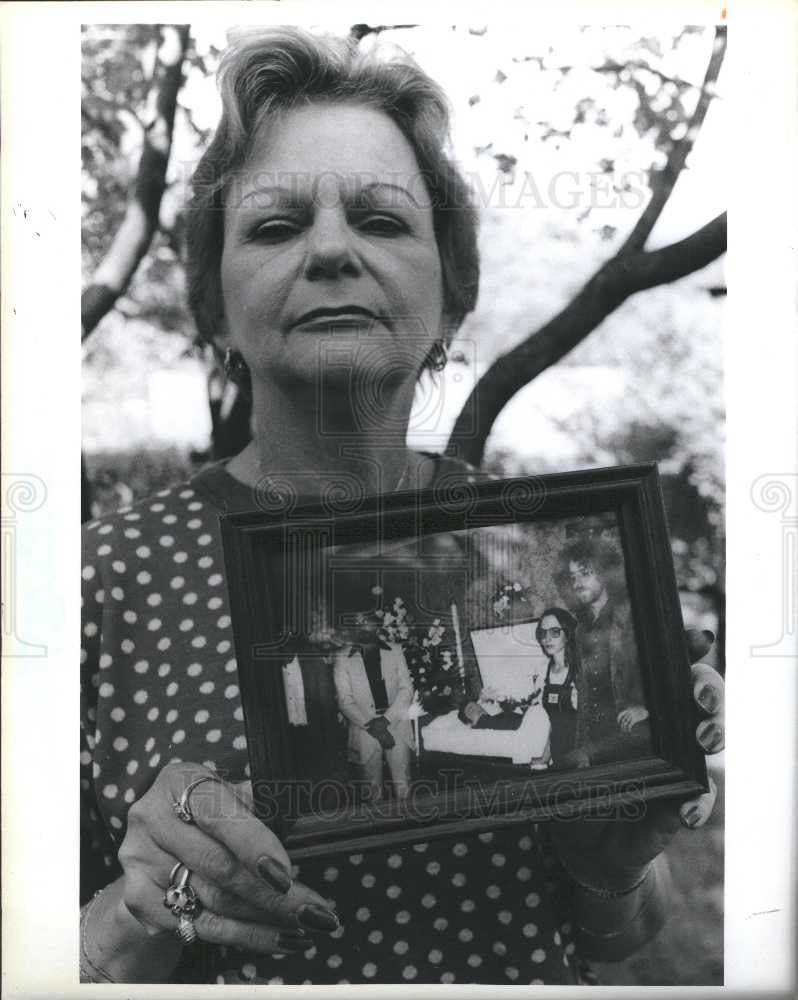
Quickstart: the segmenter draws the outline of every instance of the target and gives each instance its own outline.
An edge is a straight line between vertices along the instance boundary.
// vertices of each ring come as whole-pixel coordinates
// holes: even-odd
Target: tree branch
[[[498,415],[512,396],[575,347],[629,296],[639,291],[674,281],[703,267],[724,253],[726,246],[726,217],[724,213],[682,241],[657,250],[614,257],[599,269],[565,308],[522,343],[498,359],[475,386],[457,420],[449,442],[449,450],[475,465],[481,464],[487,438]]]
[[[633,230],[619,251],[619,256],[643,249],[670,196],[702,125],[714,93],[715,86],[726,50],[726,26],[717,26],[712,51],[696,106],[683,139],[674,143],[663,169],[651,175],[652,196]]]
[[[146,252],[157,229],[160,203],[165,187],[166,172],[171,146],[177,98],[182,82],[182,66],[189,39],[189,26],[183,25],[162,27],[162,40],[153,81],[154,115],[147,128],[134,191],[125,216],[106,255],[82,295],[81,303],[82,335],[83,341],[113,306],[117,298],[126,288]]]

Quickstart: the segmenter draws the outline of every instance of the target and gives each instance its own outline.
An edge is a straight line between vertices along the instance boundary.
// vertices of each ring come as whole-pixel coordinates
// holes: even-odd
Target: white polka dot
[[[532,952],[531,958],[533,962],[539,964],[545,961],[546,955],[545,951],[542,949],[537,949]]]
[[[151,757],[149,763],[150,767],[154,768],[158,766],[160,762],[161,756],[159,753],[157,753]]]
[[[213,597],[207,601],[207,606],[209,610],[218,610],[222,606],[223,602],[220,597]]]
[[[237,669],[237,661],[234,657],[225,663],[225,671],[229,673],[235,672]]]
[[[466,844],[457,842],[452,849],[452,853],[456,856],[461,857],[468,853],[468,848]]]
[[[160,536],[158,540],[160,545],[163,547],[171,547],[174,543],[174,537],[168,534]]]
[[[333,866],[328,866],[324,871],[323,875],[323,879],[328,882],[333,882],[337,880],[339,876],[339,870]]]
[[[454,982],[455,978],[454,974],[450,972],[446,972],[440,976],[440,982],[444,984],[450,984]]]
[[[191,630],[194,626],[194,621],[189,618],[182,620],[179,625],[179,629],[184,632]]]
[[[502,893],[498,885],[492,884],[487,887],[485,891],[487,896],[492,899],[498,899]]]
[[[369,873],[364,875],[361,880],[361,884],[366,888],[371,888],[376,884],[376,879],[373,875]]]
[[[92,622],[87,622],[84,627],[84,634],[88,637],[92,637],[97,634],[98,629],[96,624]]]
[[[432,875],[436,875],[440,873],[441,867],[440,863],[436,861],[432,861],[427,864],[425,869],[428,874]]]
[[[122,707],[117,706],[112,709],[110,713],[111,719],[115,722],[121,722],[125,717],[126,713]]]
[[[187,488],[181,491],[178,495],[180,499],[189,499],[195,495],[193,489]]]
[[[427,843],[419,843],[413,845],[413,850],[418,853],[423,853],[428,850],[429,844]]]
[[[128,528],[124,530],[124,535],[126,538],[133,539],[140,537],[141,533],[138,529],[132,528]]]
[[[576,947],[574,942],[569,942],[565,947],[565,953],[568,955],[572,955],[575,951],[575,947]]]
[[[438,949],[434,949],[429,952],[428,957],[430,964],[438,964],[442,961],[443,957],[443,953]]]
[[[173,514],[166,514],[162,519],[162,523],[167,524],[174,524],[177,520],[177,516]]]
[[[192,647],[197,648],[202,648],[206,645],[207,639],[203,636],[195,636],[191,641]]]
[[[155,737],[150,737],[145,743],[145,752],[149,753],[153,749],[155,745]]]
[[[221,653],[225,653],[231,648],[231,644],[229,640],[223,640],[217,644],[216,648],[217,652]]]
[[[382,942],[383,938],[383,932],[379,930],[374,930],[369,933],[368,937],[368,941],[373,944],[378,944]]]
[[[215,586],[221,584],[222,580],[221,574],[212,574],[208,579],[208,584],[211,586]]]
[[[98,765],[95,761],[92,766],[92,774],[95,779],[100,775],[101,771],[99,764]]]
[[[386,889],[386,894],[388,898],[392,899],[396,899],[401,895],[402,891],[401,887],[397,885],[393,884]]]
[[[154,706],[148,710],[147,715],[147,719],[150,721],[156,721],[159,716],[159,711],[158,707]]]
[[[114,659],[109,654],[105,653],[100,656],[99,661],[99,668],[104,669],[110,667]]]
[[[178,729],[172,734],[172,738],[171,742],[174,744],[178,744],[184,741],[186,733],[183,729]]]
[[[106,798],[111,799],[116,797],[118,793],[118,786],[114,784],[110,784],[103,787],[102,793]]]
[[[167,723],[171,724],[173,722],[177,719],[179,712],[175,709],[170,709],[167,713],[165,717]]]
[[[445,930],[448,926],[448,919],[440,917],[434,921],[433,926],[435,930],[440,931]]]
[[[532,892],[525,897],[525,902],[528,907],[533,908],[538,906],[540,902],[540,897],[538,893]]]
[[[144,704],[148,699],[148,693],[145,689],[140,689],[135,692],[133,697],[134,701],[138,704]]]
[[[134,789],[130,788],[125,791],[124,797],[124,801],[130,805],[136,798],[136,793]]]
[[[133,775],[137,771],[138,767],[138,762],[134,759],[129,761],[126,765],[126,770],[129,775]]]
[[[147,596],[147,604],[152,607],[159,606],[162,602],[162,598],[160,594],[156,593],[153,593]]]
[[[527,923],[522,927],[522,932],[525,937],[530,938],[536,936],[538,932],[538,928],[536,924],[532,923]]]
[[[207,741],[211,743],[215,743],[220,740],[222,735],[221,730],[217,729],[213,729],[208,732],[205,737]]]
[[[222,615],[217,621],[217,628],[224,629],[229,627],[231,623],[230,615]]]
[[[83,766],[88,766],[91,762],[91,756],[89,752],[85,750],[80,753],[80,761]]]
[[[341,956],[333,954],[327,959],[327,963],[328,967],[333,968],[337,968],[342,964],[342,960]]]
[[[377,970],[377,966],[373,963],[370,962],[365,964],[362,968],[362,974],[367,978],[373,978],[376,974]]]
[[[422,897],[421,901],[421,905],[425,908],[429,909],[435,906],[437,901],[435,896],[431,894],[427,893]]]
[[[226,699],[232,699],[238,696],[239,693],[239,689],[237,685],[230,685],[225,688],[224,695]]]
[[[173,561],[179,564],[181,564],[187,561],[188,557],[187,553],[183,551],[178,551],[173,556]]]
[[[366,907],[361,907],[357,909],[355,915],[356,919],[362,922],[369,920],[371,915],[371,911]]]
[[[155,503],[149,506],[149,510],[156,513],[160,513],[165,509],[165,505],[162,503]]]
[[[94,578],[95,574],[95,570],[93,566],[89,565],[82,569],[82,577],[86,580],[90,580]]]
[[[199,691],[203,694],[209,694],[213,692],[215,688],[215,684],[211,681],[204,681],[199,687]]]
[[[112,551],[111,546],[107,544],[102,544],[97,550],[97,556],[106,556]]]
[[[146,571],[141,571],[137,574],[136,579],[139,584],[145,585],[150,583],[152,579],[151,574]]]
[[[170,697],[174,696],[177,692],[179,687],[178,682],[172,681],[167,685],[166,690],[166,695]]]
[[[112,567],[115,572],[120,573],[124,573],[126,570],[126,566],[124,562],[120,560],[116,560],[112,562]]]
[[[112,684],[105,681],[99,688],[99,696],[102,697],[107,698],[111,697],[114,693],[114,688]]]
[[[187,509],[193,511],[201,510],[203,507],[203,503],[199,501],[194,501],[187,505]]]
[[[406,910],[400,910],[395,917],[395,921],[400,924],[404,924],[409,923],[411,917],[410,913]]]
[[[466,912],[472,912],[475,908],[475,904],[474,900],[470,899],[464,899],[460,905],[461,911]]]
[[[482,958],[477,954],[470,954],[467,960],[468,965],[473,968],[479,967],[482,963]]]
[[[105,593],[104,589],[98,589],[95,593],[95,599],[96,603],[101,604],[105,603],[104,602]],[[83,605],[83,598],[81,595],[81,608]]]
[[[182,599],[184,604],[188,605],[192,605],[196,603],[197,599],[197,593],[190,592],[185,594]]]
[[[136,550],[136,555],[140,558],[146,558],[150,557],[151,553],[151,549],[145,545],[141,545]]]
[[[452,885],[458,887],[463,887],[466,883],[466,876],[462,873],[455,873],[451,880]]]
[[[472,930],[468,928],[462,928],[458,933],[458,939],[463,942],[469,942],[474,939],[474,934]]]
[[[213,563],[212,557],[205,555],[199,559],[197,564],[199,568],[204,569],[209,568]]]
[[[243,721],[243,709],[240,705],[233,711],[233,718],[238,721]]]
[[[130,624],[134,624],[138,619],[137,614],[131,610],[126,610],[123,614],[123,619],[126,623]]]
[[[202,526],[202,520],[199,518],[191,518],[187,523],[187,527],[191,530],[196,530]]]
[[[187,669],[187,673],[190,677],[194,677],[199,676],[202,672],[202,664],[195,662],[189,665]]]
[[[519,972],[517,968],[507,966],[509,967],[505,968],[505,973],[509,979],[514,980],[518,978]]]
[[[149,631],[156,631],[162,627],[162,621],[158,618],[153,618],[148,621],[147,627]]]
[[[492,944],[492,949],[493,953],[500,956],[504,956],[507,951],[507,947],[503,942],[497,941]]]
[[[120,737],[115,738],[112,745],[114,749],[119,752],[124,751],[128,746],[128,740],[124,737],[120,736]]]
[[[111,816],[109,821],[111,826],[115,829],[122,829],[123,825],[121,820],[116,816]]]
[[[243,735],[239,735],[233,739],[232,744],[234,748],[238,750],[242,750],[246,749],[247,745],[246,737]]]
[[[130,654],[135,649],[135,645],[132,640],[128,639],[124,639],[121,643],[120,647],[123,653]]]
[[[170,581],[170,587],[173,589],[179,589],[185,585],[185,578],[181,576],[175,576]]]
[[[562,939],[559,932],[555,929],[553,936],[553,940],[555,945],[560,946],[562,942]]]
[[[207,722],[209,718],[209,712],[203,709],[196,712],[194,717],[194,721],[199,724],[203,724]]]
[[[403,969],[402,975],[404,979],[410,980],[415,978],[417,974],[417,970],[415,966],[409,965]]]
[[[138,660],[134,665],[134,669],[137,673],[142,674],[146,673],[149,668],[149,662],[146,660]]]
[[[530,850],[532,846],[532,839],[528,835],[524,835],[519,839],[518,844],[519,848],[523,850]]]
[[[242,966],[242,977],[249,980],[253,980],[257,974],[257,970],[255,966],[251,963],[247,963]]]
[[[171,644],[171,639],[168,637],[162,637],[157,644],[157,649],[160,651],[164,651],[170,648]]]
[[[506,857],[502,854],[496,853],[491,856],[491,863],[495,866],[499,867],[503,866],[506,862]]]
[[[104,525],[100,527],[98,533],[103,535],[112,532],[112,525],[108,524],[104,524]]]
[[[200,535],[197,539],[197,544],[204,546],[208,545],[212,540],[212,536],[207,533]]]

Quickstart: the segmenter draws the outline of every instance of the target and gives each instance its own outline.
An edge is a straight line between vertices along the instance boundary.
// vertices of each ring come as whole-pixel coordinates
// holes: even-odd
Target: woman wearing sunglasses
[[[563,766],[566,757],[575,747],[578,701],[576,684],[579,668],[576,634],[577,623],[574,617],[563,608],[555,607],[544,610],[536,630],[536,637],[543,651],[549,659],[543,693],[543,705],[549,716],[551,724],[550,744],[552,763],[555,767]]]

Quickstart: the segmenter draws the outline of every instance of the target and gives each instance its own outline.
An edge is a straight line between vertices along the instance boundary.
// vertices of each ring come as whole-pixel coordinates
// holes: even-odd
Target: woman
[[[283,30],[243,39],[225,58],[222,69],[223,118],[198,170],[188,224],[189,295],[199,329],[226,356],[227,368],[251,386],[254,439],[240,455],[119,514],[87,526],[84,566],[83,684],[84,906],[81,919],[82,978],[129,981],[292,982],[574,981],[574,936],[585,949],[615,932],[601,955],[626,953],[657,928],[665,912],[657,856],[668,830],[680,822],[675,808],[636,824],[634,862],[628,865],[628,822],[620,846],[608,835],[599,847],[579,841],[577,829],[557,839],[577,886],[562,874],[553,893],[546,888],[556,864],[542,831],[521,828],[310,862],[293,871],[284,847],[247,809],[248,764],[217,518],[218,512],[254,507],[278,479],[303,496],[319,497],[345,479],[370,492],[426,486],[455,463],[406,451],[405,436],[418,373],[440,365],[454,331],[476,301],[478,267],[474,218],[464,183],[443,152],[448,122],[442,93],[413,63],[377,63],[345,42],[321,41],[301,31]],[[711,793],[680,813],[701,823],[712,809]],[[559,891],[576,894],[566,912]],[[700,688],[718,688],[712,672]]]
[[[549,658],[543,692],[543,705],[549,716],[551,724],[551,754],[553,766],[562,767],[575,745],[578,702],[577,694],[578,654],[576,642],[576,621],[570,613],[562,608],[555,607],[544,610],[536,629],[536,638],[544,652]]]

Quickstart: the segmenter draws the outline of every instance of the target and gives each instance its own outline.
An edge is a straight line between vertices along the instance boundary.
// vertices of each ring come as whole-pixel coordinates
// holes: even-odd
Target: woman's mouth
[[[369,329],[382,321],[375,313],[365,307],[354,305],[346,305],[338,307],[321,307],[304,312],[294,324],[294,328],[301,328],[305,330],[316,330],[327,331],[339,329]]]

